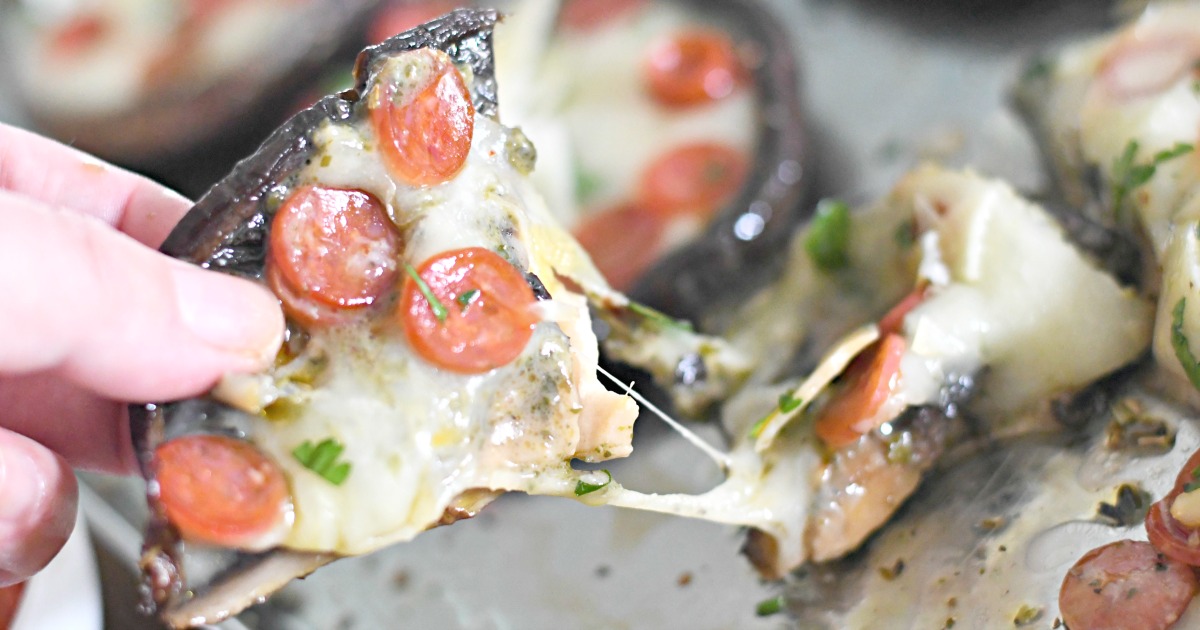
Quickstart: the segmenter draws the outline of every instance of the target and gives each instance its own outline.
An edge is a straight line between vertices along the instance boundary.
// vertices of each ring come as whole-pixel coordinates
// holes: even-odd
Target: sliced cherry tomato
[[[731,200],[743,184],[747,171],[747,158],[742,152],[721,144],[702,142],[678,147],[664,154],[651,163],[641,177],[638,190],[638,202],[647,208],[668,216],[691,214],[706,218]]]
[[[574,231],[575,236],[612,287],[621,291],[627,290],[657,258],[661,250],[665,224],[661,216],[630,203],[596,213],[584,220]]]
[[[895,334],[900,333],[906,316],[925,299],[928,283],[922,282],[921,284],[892,308],[879,320],[878,325],[881,335]]]
[[[380,200],[362,191],[306,186],[295,191],[278,210],[272,222],[268,251],[267,280],[281,300],[288,314],[305,323],[327,321],[326,315],[342,310],[362,308],[375,302],[394,286],[398,271],[397,257],[400,247],[400,238]]]
[[[1070,630],[1165,630],[1173,625],[1183,613],[1200,586],[1194,573],[1189,567],[1161,554],[1147,542],[1123,540],[1089,551],[1069,570],[1060,590],[1059,605],[1063,620]]]
[[[421,278],[421,284],[410,275],[405,278],[400,311],[409,344],[426,360],[445,369],[461,373],[479,373],[510,363],[523,351],[531,336],[538,319],[532,308],[537,299],[522,272],[496,253],[480,247],[472,247],[442,253],[429,259],[413,272]]]
[[[559,23],[566,31],[583,32],[590,31],[630,14],[646,5],[646,0],[566,0],[559,12]]]
[[[229,437],[214,435],[189,435],[165,442],[156,449],[158,494],[169,521],[176,526],[185,539],[226,546],[252,545],[254,541],[273,531],[283,523],[290,505],[290,492],[279,466],[251,444]]]
[[[61,58],[73,57],[85,52],[94,45],[100,41],[109,30],[110,24],[103,16],[95,14],[83,14],[70,19],[53,33],[50,48],[51,54]]]
[[[685,107],[707,103],[725,98],[732,94],[744,80],[745,72],[730,38],[725,34],[713,31],[696,30],[677,33],[656,42],[649,48],[644,69],[645,85],[652,98],[666,107]]]
[[[0,588],[0,630],[9,630],[15,618],[21,599],[25,583],[21,582],[4,588]]]
[[[889,334],[871,346],[849,366],[839,389],[821,411],[815,423],[816,434],[831,448],[836,449],[853,443],[876,427],[876,415],[882,406],[898,387],[900,363],[907,346],[904,338],[896,334]]]
[[[1186,486],[1197,479],[1192,473],[1200,467],[1200,450],[1190,457],[1177,477],[1174,487],[1163,499],[1153,504],[1147,513],[1145,524],[1149,540],[1159,551],[1176,560],[1194,566],[1200,567],[1200,530],[1191,528],[1178,521],[1170,512],[1171,505],[1179,495],[1185,492]]]
[[[422,49],[412,54],[425,56],[424,62],[413,62],[426,76],[401,94],[396,92],[396,81],[383,81],[377,85],[375,98],[370,99],[372,124],[378,138],[385,161],[394,175],[413,186],[426,186],[440,184],[452,178],[466,162],[473,136],[474,108],[463,77],[445,53],[428,49]]]
[[[377,12],[372,21],[368,31],[369,42],[373,44],[379,43],[395,35],[413,28],[456,9],[457,3],[439,0],[434,0],[414,2],[405,2],[395,0]]]

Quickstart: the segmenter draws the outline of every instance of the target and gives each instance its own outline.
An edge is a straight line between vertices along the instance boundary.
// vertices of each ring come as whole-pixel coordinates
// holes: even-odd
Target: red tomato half
[[[401,301],[400,314],[409,343],[420,356],[441,368],[460,373],[479,373],[508,364],[522,352],[531,337],[538,319],[532,308],[536,297],[521,271],[489,249],[471,247],[442,253],[426,261],[415,272],[425,284],[424,288],[410,276],[405,278]],[[422,289],[427,289],[432,295],[432,299]]]
[[[1198,590],[1197,578],[1189,567],[1159,553],[1148,543],[1123,539],[1088,552],[1068,571],[1059,593],[1059,605],[1063,620],[1071,630],[1167,630],[1178,620]]]
[[[429,186],[443,183],[451,179],[466,163],[473,136],[474,108],[463,77],[444,52],[422,49],[411,54],[426,56],[426,76],[420,84],[402,94],[396,94],[394,84],[383,82],[376,87],[376,95],[371,100],[371,120],[385,161],[393,175],[413,186]]]
[[[1150,542],[1161,552],[1172,558],[1190,565],[1200,567],[1200,531],[1189,527],[1175,519],[1170,512],[1170,508],[1175,499],[1184,492],[1188,483],[1198,480],[1192,474],[1200,465],[1200,450],[1190,457],[1177,477],[1174,487],[1163,499],[1153,504],[1147,514],[1145,524]]]
[[[720,32],[697,30],[677,33],[653,44],[647,54],[644,71],[645,88],[657,102],[668,107],[684,107],[702,104],[722,99],[732,94],[744,80],[745,71],[728,36]]]
[[[395,285],[400,238],[382,203],[363,191],[307,186],[293,192],[274,217],[269,238],[267,280],[281,300],[288,314],[306,323],[327,320],[321,314],[369,306]]]
[[[585,219],[574,231],[574,235],[591,257],[596,266],[613,288],[623,291],[629,289],[633,284],[656,259],[660,253],[665,225],[662,216],[635,205],[624,205],[598,212]]]
[[[156,449],[157,475],[161,502],[168,518],[186,539],[234,547],[249,543],[273,530],[285,517],[291,496],[285,479],[278,465],[251,444],[228,437],[215,435],[189,435],[165,442]]]
[[[638,202],[649,209],[666,215],[693,214],[706,218],[718,209],[729,203],[743,184],[748,168],[747,157],[741,152],[721,144],[705,142],[682,145],[666,153],[651,163],[641,177],[638,190]]]

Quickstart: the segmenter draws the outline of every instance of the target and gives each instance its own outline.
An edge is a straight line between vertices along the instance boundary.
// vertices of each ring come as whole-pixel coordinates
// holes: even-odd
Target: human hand
[[[209,389],[225,372],[258,370],[273,357],[284,332],[279,302],[264,289],[248,281],[195,267],[153,251],[192,204],[164,187],[26,131],[0,124],[0,587],[23,580],[42,568],[61,549],[75,521],[77,490],[71,467],[126,474],[135,468],[125,403],[183,398]]]

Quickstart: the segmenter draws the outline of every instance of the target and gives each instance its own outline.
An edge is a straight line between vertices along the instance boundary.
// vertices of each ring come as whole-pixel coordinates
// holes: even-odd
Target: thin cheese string
[[[638,403],[648,409],[689,442],[713,460],[721,470],[722,473],[727,475],[732,463],[728,453],[713,447],[696,434],[672,418],[641,395],[632,388],[632,383],[627,384],[618,379],[602,367],[597,366],[598,372],[606,377],[621,388]]]

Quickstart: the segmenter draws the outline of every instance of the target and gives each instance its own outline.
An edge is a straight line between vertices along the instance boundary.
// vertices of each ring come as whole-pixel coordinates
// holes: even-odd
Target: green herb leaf
[[[831,272],[846,267],[849,263],[848,250],[851,224],[849,207],[844,202],[826,199],[819,202],[804,243],[806,251],[818,268],[825,272]]]
[[[781,595],[761,601],[757,604],[756,613],[759,616],[769,616],[777,614],[783,611],[786,605],[785,598]]]
[[[900,247],[904,249],[912,247],[916,241],[916,225],[914,219],[907,219],[898,225],[893,235],[895,243]]]
[[[1182,367],[1189,380],[1195,388],[1200,389],[1200,366],[1190,348],[1188,339],[1183,330],[1186,298],[1181,298],[1172,310],[1171,344],[1177,359]]]
[[[605,487],[611,483],[612,479],[611,473],[606,469],[599,471],[602,472],[607,476],[607,480],[600,484],[591,484],[578,479],[574,492],[576,496],[581,496],[592,493]]]
[[[628,305],[628,309],[648,320],[667,328],[674,328],[689,331],[694,330],[693,326],[689,321],[675,319],[657,310],[645,305],[630,301]]]
[[[332,438],[328,438],[314,445],[311,441],[307,440],[295,448],[292,453],[300,464],[322,477],[334,485],[341,485],[349,475],[352,465],[348,462],[337,463],[337,460],[344,450],[344,446]]]
[[[457,296],[456,300],[460,305],[462,311],[465,311],[481,294],[480,290],[476,289],[470,289],[465,291]]]
[[[1119,157],[1115,159],[1113,164],[1111,193],[1113,202],[1114,213],[1119,221],[1125,214],[1131,193],[1148,182],[1155,174],[1159,165],[1192,152],[1194,148],[1190,143],[1176,143],[1172,148],[1160,151],[1153,156],[1148,163],[1139,164],[1134,162],[1139,149],[1139,143],[1134,139],[1130,139]]]
[[[440,322],[444,322],[448,316],[448,312],[446,308],[434,294],[428,285],[420,276],[414,267],[406,262],[405,266],[406,272],[414,281],[417,284],[418,288],[430,305],[435,316]]]
[[[760,435],[770,420],[775,414],[774,410],[761,418],[752,426],[749,433],[749,437],[756,440]]]
[[[795,397],[789,392],[788,392],[781,395],[778,400],[778,405],[780,413],[789,413],[799,407],[803,404],[803,400]]]
[[[585,204],[590,201],[603,187],[603,180],[596,174],[587,170],[580,164],[577,161],[574,168],[574,188],[576,201],[581,204]]]

